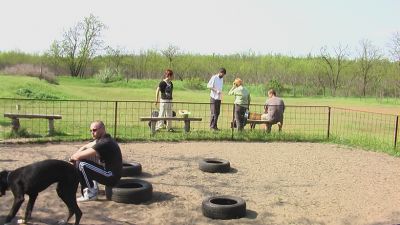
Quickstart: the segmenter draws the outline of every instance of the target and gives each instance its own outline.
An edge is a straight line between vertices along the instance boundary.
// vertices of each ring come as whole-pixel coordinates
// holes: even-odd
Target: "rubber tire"
[[[112,192],[112,187],[110,186],[105,186],[105,195],[107,200],[111,200]]]
[[[121,174],[122,177],[131,177],[139,175],[142,173],[142,165],[140,163],[134,162],[123,162],[123,166]]]
[[[203,200],[202,205],[202,209],[203,215],[209,218],[216,219],[223,219],[221,220],[230,219],[237,219],[246,216],[246,202],[242,198],[231,196],[217,196],[213,197],[209,197]]]
[[[199,169],[205,172],[216,173],[225,173],[230,171],[230,162],[226,160],[214,158],[204,158],[199,161]]]
[[[115,202],[119,203],[138,204],[145,202],[151,199],[153,191],[152,184],[144,180],[136,179],[121,179],[111,190],[111,194],[110,199]]]

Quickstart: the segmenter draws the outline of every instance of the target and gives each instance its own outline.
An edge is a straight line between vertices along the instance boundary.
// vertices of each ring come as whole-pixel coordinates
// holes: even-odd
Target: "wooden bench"
[[[48,127],[48,131],[49,135],[53,135],[54,133],[54,119],[62,119],[62,116],[60,115],[56,115],[36,114],[30,114],[10,113],[4,113],[4,117],[7,117],[12,119],[11,126],[12,124],[12,131],[14,132],[18,132],[20,125],[19,119],[22,118],[26,118],[30,119],[37,118],[48,119],[49,123]]]
[[[255,127],[255,124],[265,124],[266,128],[266,131],[269,133],[271,130],[272,125],[277,124],[279,128],[279,133],[282,129],[282,123],[280,122],[275,123],[264,120],[258,120],[248,119],[247,122],[248,125],[249,123],[252,131]],[[251,125],[254,124],[254,126]]]
[[[202,121],[202,118],[188,117],[140,117],[140,121],[150,121],[150,127],[152,136],[157,131],[155,130],[156,124],[159,121],[168,121],[166,120],[173,121],[184,121],[184,130],[186,133],[190,131],[190,122],[193,121]]]

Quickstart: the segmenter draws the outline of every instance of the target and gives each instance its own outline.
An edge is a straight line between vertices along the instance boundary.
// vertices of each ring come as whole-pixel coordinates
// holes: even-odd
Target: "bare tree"
[[[326,89],[328,84],[327,77],[325,74],[323,66],[321,66],[321,58],[317,58],[315,59],[311,59],[312,61],[310,66],[311,66],[310,72],[311,70],[311,76],[313,80],[313,82],[312,82],[317,89],[321,90],[324,97],[326,96]]]
[[[333,49],[335,54],[333,58],[328,52],[326,46],[321,48],[321,57],[326,66],[326,73],[329,80],[329,84],[332,91],[332,95],[335,96],[338,88],[340,84],[340,76],[343,69],[346,65],[346,58],[348,55],[348,46],[344,46],[340,45]]]
[[[374,78],[373,69],[382,57],[382,55],[377,47],[372,44],[372,42],[366,39],[364,39],[360,41],[360,47],[361,47],[358,51],[358,57],[356,60],[356,64],[357,62],[359,73],[357,74],[361,77],[362,83],[362,96],[366,97],[366,89],[368,85],[373,79]]]
[[[397,70],[397,75],[394,80],[397,87],[398,88],[400,88],[400,32],[395,32],[392,37],[389,51],[393,60],[396,62],[397,62],[398,67]]]
[[[171,68],[172,70],[173,60],[178,56],[179,52],[179,48],[178,46],[170,45],[165,49],[160,51],[168,60],[169,64],[169,68]],[[183,80],[179,74],[177,74],[177,75],[181,81]]]
[[[83,77],[85,72],[86,67],[90,61],[95,55],[98,50],[102,48],[103,44],[101,37],[101,32],[105,29],[105,25],[97,19],[94,15],[90,14],[90,17],[85,17],[83,21],[79,22],[73,27],[64,33],[61,43],[62,55],[66,62],[69,68],[71,76],[76,77]]]
[[[119,70],[123,59],[126,51],[124,48],[118,47],[114,48],[110,46],[107,46],[106,49],[106,53],[109,57],[108,62],[108,66],[114,68],[114,69]]]
[[[60,67],[62,63],[62,50],[59,42],[55,41],[53,41],[53,42],[50,47],[50,48],[45,54],[46,61],[48,62],[51,67],[55,72],[56,76],[60,74]]]
[[[389,51],[391,55],[393,60],[398,63],[399,67],[400,65],[400,32],[395,32],[392,37],[390,45],[390,47]]]
[[[162,54],[168,59],[169,63],[169,68],[172,68],[172,63],[174,59],[175,59],[179,52],[179,47],[177,46],[169,45],[166,49],[162,50],[161,51]]]

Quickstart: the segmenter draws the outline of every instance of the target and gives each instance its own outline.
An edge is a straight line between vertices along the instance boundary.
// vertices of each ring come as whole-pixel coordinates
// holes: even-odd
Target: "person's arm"
[[[156,98],[155,103],[156,107],[159,101],[159,97],[160,89],[161,88],[157,87],[156,92]]]
[[[233,83],[232,88],[229,90],[228,95],[234,95],[235,93],[235,89],[238,87],[234,84],[236,83]]]
[[[248,101],[248,109],[249,109],[251,101],[251,96],[249,92]]]
[[[268,105],[267,102],[264,106],[264,113],[268,113]]]
[[[70,157],[70,161],[75,161],[80,160],[87,159],[91,157],[93,157],[97,155],[97,153],[93,148],[89,148],[82,151],[78,151],[75,153]]]
[[[220,94],[220,91],[214,87],[215,80],[215,76],[212,76],[209,81],[207,85],[207,89],[208,88],[213,91],[217,93],[218,94]]]
[[[77,152],[85,150],[89,148],[91,148],[96,144],[96,140],[93,141],[83,146],[77,150]]]

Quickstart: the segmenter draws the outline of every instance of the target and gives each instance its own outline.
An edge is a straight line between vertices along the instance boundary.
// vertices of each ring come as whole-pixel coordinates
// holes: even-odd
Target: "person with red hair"
[[[157,106],[159,102],[160,104],[159,109],[159,113],[158,117],[173,117],[173,113],[172,109],[173,103],[172,105],[173,82],[172,84],[173,76],[173,71],[169,69],[167,69],[164,73],[164,78],[159,84],[159,85],[156,90],[156,100],[155,105]],[[166,129],[170,132],[174,132],[173,128],[172,127],[172,123],[170,120],[166,120]],[[161,120],[157,122],[156,126],[156,130],[158,130],[162,128],[164,124]],[[161,97],[160,95],[161,92]]]

